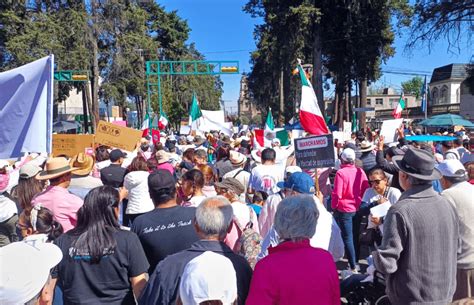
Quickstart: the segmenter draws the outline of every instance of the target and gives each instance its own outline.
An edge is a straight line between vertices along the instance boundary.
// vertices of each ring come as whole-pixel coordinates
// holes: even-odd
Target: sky
[[[194,42],[198,50],[205,55],[207,60],[238,60],[241,72],[251,72],[250,57],[250,52],[256,49],[253,33],[255,24],[261,23],[261,19],[256,19],[242,11],[242,7],[246,4],[248,0],[158,0],[158,3],[164,6],[166,11],[177,10],[179,16],[187,21],[191,31],[188,42]],[[421,47],[409,53],[404,52],[405,36],[397,37],[395,41],[396,54],[382,66],[382,70],[393,71],[422,71],[431,73],[434,68],[453,63],[468,63],[474,52],[463,42],[460,51],[448,51],[448,44],[444,41],[436,43],[429,53],[428,47]],[[240,75],[221,75],[224,85],[223,99],[226,107],[231,107],[235,112],[240,88]],[[398,75],[386,73],[374,84],[378,87],[385,87],[390,86],[396,89],[400,89],[400,83],[414,77],[409,75]],[[332,90],[325,92],[325,96],[331,96]],[[426,79],[429,83],[430,76]]]

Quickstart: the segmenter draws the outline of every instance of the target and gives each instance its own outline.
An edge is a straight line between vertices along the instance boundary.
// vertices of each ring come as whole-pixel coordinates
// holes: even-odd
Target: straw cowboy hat
[[[81,176],[88,175],[92,170],[94,166],[94,158],[91,156],[84,153],[79,153],[72,158],[69,163],[71,167],[78,168],[72,172],[73,174]]]
[[[170,158],[169,159],[169,154],[164,151],[165,150],[161,150],[157,152],[156,153],[155,157],[156,155],[157,162],[158,164],[162,164],[168,162]]]
[[[66,158],[60,157],[56,157],[58,158],[51,158],[47,160],[45,165],[45,169],[36,176],[36,179],[41,180],[46,180],[56,178],[73,171],[77,169],[78,168],[71,167]]]
[[[234,151],[230,151],[229,159],[233,166],[240,166],[244,164],[247,160],[247,157],[241,153]]]
[[[360,144],[360,152],[369,152],[373,150],[374,150],[375,146],[371,143],[367,141],[362,141]]]

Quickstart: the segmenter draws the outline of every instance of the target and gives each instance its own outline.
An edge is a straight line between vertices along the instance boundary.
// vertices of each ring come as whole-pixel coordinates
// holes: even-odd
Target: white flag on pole
[[[20,67],[4,72],[0,73],[0,121],[2,125],[0,129],[0,159],[20,157],[25,152],[51,153],[52,145],[52,125],[54,56],[50,55]]]

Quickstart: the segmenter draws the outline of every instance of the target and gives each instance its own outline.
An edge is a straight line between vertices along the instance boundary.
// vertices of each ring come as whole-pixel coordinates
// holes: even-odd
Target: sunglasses
[[[372,184],[381,184],[379,183],[385,180],[383,180],[369,180],[369,183]]]

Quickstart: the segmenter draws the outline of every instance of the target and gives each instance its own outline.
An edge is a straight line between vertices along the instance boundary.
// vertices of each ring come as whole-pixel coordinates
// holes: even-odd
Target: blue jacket
[[[204,252],[211,251],[223,255],[229,259],[232,263],[236,272],[237,279],[238,301],[238,305],[244,305],[247,297],[252,275],[252,269],[244,257],[236,254],[224,243],[216,241],[211,241],[201,240],[196,242],[188,249],[169,256],[159,263],[150,278],[138,301],[140,305],[171,304],[175,304],[178,296],[181,276],[187,263]]]

